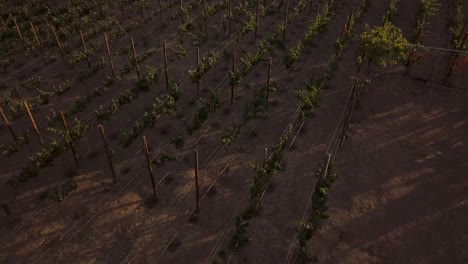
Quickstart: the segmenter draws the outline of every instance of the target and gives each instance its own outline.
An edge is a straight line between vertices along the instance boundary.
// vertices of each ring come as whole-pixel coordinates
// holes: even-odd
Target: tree
[[[374,26],[371,30],[367,24],[366,29],[359,37],[360,45],[360,55],[357,61],[362,62],[365,58],[369,61],[375,61],[379,66],[385,67],[389,64],[391,65],[395,64],[399,61],[406,60],[410,50],[409,42],[403,37],[401,29],[394,26],[391,22],[387,22],[384,26]]]

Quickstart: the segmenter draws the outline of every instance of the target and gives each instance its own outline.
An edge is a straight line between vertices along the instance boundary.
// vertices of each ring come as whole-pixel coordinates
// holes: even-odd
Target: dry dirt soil
[[[227,80],[232,61],[232,52],[236,52],[238,60],[247,53],[257,51],[253,31],[239,41],[235,40],[248,16],[240,15],[233,19],[231,37],[226,32],[222,22],[226,7],[208,19],[208,40],[199,47],[202,56],[211,50],[220,54],[218,63],[202,77],[199,95],[208,101],[212,91],[219,90],[223,105],[209,116],[200,128],[190,134],[186,128],[192,123],[197,109],[195,84],[190,82],[186,71],[196,66],[196,47],[188,34],[183,36],[187,57],[178,60],[172,50],[179,41],[180,17],[170,18],[178,10],[179,1],[172,2],[164,12],[165,26],[161,26],[158,14],[132,31],[139,54],[151,48],[157,51],[139,66],[144,74],[146,65],[163,68],[162,40],[167,40],[169,79],[180,84],[181,92],[176,116],[160,115],[154,127],[145,129],[143,135],[147,136],[156,181],[157,201],[153,196],[140,136],[128,148],[120,148],[121,129],[128,129],[150,109],[155,97],[166,92],[164,76],[129,104],[122,107],[103,123],[118,181],[113,181],[97,126],[96,111],[101,105],[106,109],[112,99],[133,86],[137,78],[136,72],[120,73],[131,55],[117,55],[117,51],[130,43],[129,33],[110,42],[115,70],[123,78],[102,95],[91,98],[82,111],[68,116],[69,122],[75,117],[91,127],[75,145],[81,165],[75,166],[70,150],[55,159],[36,176],[20,186],[11,186],[31,156],[43,148],[32,131],[28,143],[10,158],[0,155],[0,202],[10,206],[11,216],[0,210],[0,263],[296,263],[298,247],[296,231],[308,208],[315,181],[314,172],[319,168],[330,145],[336,147],[336,139],[341,131],[340,121],[357,71],[356,60],[358,43],[355,36],[349,41],[336,68],[320,94],[320,104],[314,113],[300,120],[295,109],[302,103],[295,91],[305,88],[305,81],[322,76],[335,50],[334,46],[352,9],[359,10],[360,0],[342,0],[325,32],[315,37],[312,46],[306,46],[298,61],[289,68],[284,67],[283,60],[290,48],[296,45],[327,0],[312,0],[297,17],[289,21],[283,49],[275,46],[235,89],[234,103],[230,104],[230,86]],[[446,72],[452,57],[448,52],[430,50],[418,53],[422,60],[407,67],[402,63],[384,69],[374,66],[371,70],[372,83],[365,87],[358,101],[343,145],[333,158],[338,177],[328,193],[328,217],[306,246],[309,255],[317,257],[320,263],[468,263],[468,67],[463,67],[446,79]],[[47,130],[48,125],[62,127],[54,112],[63,111],[70,113],[77,101],[92,93],[111,73],[108,66],[84,81],[77,80],[79,72],[88,69],[85,60],[69,68],[64,67],[56,48],[47,46],[46,51],[58,54],[56,62],[44,64],[39,52],[28,53],[20,46],[1,57],[0,62],[14,56],[17,60],[0,74],[2,94],[17,87],[27,101],[38,94],[21,86],[30,76],[42,76],[41,89],[48,90],[68,79],[72,80],[72,89],[59,96],[52,96],[49,103],[32,112],[46,144],[58,136]],[[236,216],[246,209],[255,172],[250,165],[262,163],[265,147],[270,152],[290,123],[294,124],[293,133],[286,147],[282,170],[274,176],[262,198],[257,214],[247,222],[246,234],[251,240],[237,250],[232,250],[232,238],[236,229]],[[272,76],[278,88],[271,93],[267,111],[259,117],[246,122],[231,145],[224,149],[222,138],[243,121],[244,110],[267,80],[268,57],[272,57]],[[449,24],[455,1],[443,0],[435,16],[430,16],[423,41],[426,46],[451,48]],[[392,21],[409,39],[415,27],[419,1],[400,0]],[[365,30],[365,25],[381,25],[390,0],[369,0],[369,5],[354,29],[355,35]],[[266,1],[272,12],[260,15],[257,40],[265,40],[284,20],[284,6],[276,10]],[[194,148],[198,149],[200,173],[200,212],[194,218]],[[78,185],[61,203],[45,199],[44,195],[71,180]],[[97,50],[90,58],[94,62],[107,56],[102,34],[86,41]],[[112,8],[110,14],[124,26],[140,19],[139,9],[128,10],[123,21],[120,11]],[[197,24],[193,32],[199,36],[203,30],[201,2],[188,11]],[[33,128],[28,118],[9,120],[17,134]],[[7,127],[2,123],[0,127],[0,146],[3,151],[12,142]],[[79,34],[62,41],[75,50],[81,49]],[[184,147],[177,149],[170,143],[177,135],[185,140]],[[151,0],[144,13],[159,9],[159,1]],[[288,3],[291,11],[301,2],[292,0]],[[463,15],[468,18],[468,3],[463,3]],[[233,1],[235,7],[242,1]],[[255,3],[249,10],[255,12]]]

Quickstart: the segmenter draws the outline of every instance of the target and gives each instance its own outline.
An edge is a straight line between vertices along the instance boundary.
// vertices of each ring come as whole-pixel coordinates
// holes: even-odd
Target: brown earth
[[[313,48],[307,48],[291,69],[280,66],[287,51],[279,48],[273,49],[273,76],[279,89],[271,95],[270,107],[264,117],[251,120],[243,127],[232,145],[224,150],[221,138],[235,125],[241,122],[244,109],[267,79],[267,62],[260,63],[236,89],[236,103],[229,105],[230,90],[225,78],[232,62],[229,57],[223,57],[223,44],[229,42],[220,22],[221,14],[209,19],[209,39],[201,48],[202,54],[213,49],[220,53],[219,63],[203,77],[201,95],[208,99],[211,88],[222,88],[223,106],[209,116],[205,124],[190,136],[185,127],[194,117],[196,92],[186,73],[195,63],[195,48],[185,36],[188,56],[180,61],[170,52],[169,72],[172,80],[181,82],[182,93],[177,117],[162,116],[154,127],[144,130],[153,156],[159,158],[164,154],[177,160],[153,164],[157,182],[158,200],[154,202],[139,138],[126,149],[118,149],[121,128],[129,128],[149,109],[155,96],[164,93],[164,78],[136,100],[120,109],[104,124],[110,145],[116,152],[113,157],[119,182],[113,183],[99,136],[94,112],[133,84],[137,77],[133,70],[102,96],[94,99],[77,117],[92,126],[77,148],[81,164],[76,169],[70,152],[65,153],[23,186],[16,197],[10,194],[13,190],[7,181],[15,176],[30,156],[42,148],[32,133],[30,142],[11,158],[0,157],[0,186],[13,211],[13,215],[0,214],[0,263],[210,263],[214,260],[235,263],[292,263],[297,251],[295,232],[306,208],[315,180],[312,174],[319,167],[346,102],[356,71],[355,60],[357,44],[355,38],[350,42],[334,75],[321,95],[319,109],[302,123],[293,115],[300,102],[295,93],[311,77],[320,75],[334,51],[333,46],[352,7],[358,7],[360,0],[344,0],[340,5],[326,32],[316,39]],[[409,67],[397,66],[385,70],[374,68],[372,83],[361,96],[344,144],[335,160],[339,176],[329,193],[329,218],[308,245],[308,252],[326,263],[468,263],[467,167],[468,147],[466,68],[456,73],[446,82],[444,78],[450,55],[440,52],[427,52],[422,63]],[[235,218],[246,206],[254,171],[250,165],[261,161],[265,147],[270,150],[291,120],[304,125],[296,127],[297,138],[286,153],[284,170],[275,176],[264,197],[258,214],[249,223],[246,234],[253,240],[236,252],[228,251],[235,228]],[[20,50],[15,53],[18,63],[9,73],[1,72],[2,92],[18,86],[35,73],[44,77],[46,87],[61,83],[62,79],[76,78],[76,70],[88,67],[83,63],[64,70],[60,60],[47,66],[41,65],[40,57],[27,56]],[[75,79],[73,89],[60,97],[53,97],[50,104],[33,113],[47,142],[54,135],[46,130],[50,110],[70,110],[74,101],[93,91],[110,72],[106,65],[104,71],[81,83]],[[168,20],[168,26],[161,28],[156,18],[134,31],[138,51],[142,52],[145,35],[151,48],[158,48],[158,52],[140,65],[162,66],[161,41],[166,39],[170,48],[177,42],[179,20]],[[443,3],[437,15],[431,18],[424,45],[450,48],[449,20],[454,1]],[[400,1],[394,22],[408,38],[414,29],[418,1]],[[316,11],[315,5],[309,14],[308,5],[302,14],[289,23],[285,46],[290,49],[302,37]],[[355,30],[362,33],[365,24],[380,25],[389,1],[374,0]],[[195,206],[193,184],[193,150],[196,145],[199,151],[200,163],[201,210],[196,221],[190,221]],[[62,203],[40,200],[42,194],[64,183],[70,177],[79,185]],[[260,18],[258,39],[264,39],[284,20],[282,9]],[[238,43],[232,41],[226,50],[241,55],[255,50],[252,32]],[[26,118],[12,121],[15,131],[21,132],[32,127]],[[183,150],[175,149],[169,142],[178,134],[186,140]],[[2,125],[0,130],[1,146],[5,146],[10,140],[7,128]],[[114,51],[130,42],[126,36],[111,43]],[[100,48],[97,54],[105,56],[101,36],[89,41]],[[128,60],[128,56],[116,56],[115,67],[120,70]],[[236,18],[233,29],[239,33],[243,16]],[[196,18],[200,16],[201,5],[189,13]],[[138,13],[128,14],[126,23],[138,18]],[[150,1],[150,6],[157,9],[157,1]],[[300,1],[290,1],[291,10]],[[24,90],[26,98],[36,95]],[[468,4],[462,12],[468,17]],[[228,259],[219,257],[226,251]],[[79,44],[77,37],[69,42]]]

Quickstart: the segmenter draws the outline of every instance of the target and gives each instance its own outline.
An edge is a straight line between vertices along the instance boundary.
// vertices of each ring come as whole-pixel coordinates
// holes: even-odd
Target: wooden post
[[[446,78],[449,78],[453,71],[455,67],[457,59],[458,59],[459,55],[459,53],[457,53],[453,56],[452,54],[451,62],[450,60],[448,72],[446,76]],[[466,41],[468,37],[468,32],[465,32],[463,35],[463,39],[462,39],[460,44],[458,48],[460,50],[462,50],[463,46],[464,46]]]
[[[199,196],[199,186],[198,182],[199,178],[199,165],[198,154],[198,150],[196,149],[194,150],[195,162],[195,182],[196,200],[196,212],[199,212],[200,207]]]
[[[74,149],[73,143],[74,143],[69,130],[64,113],[64,112],[61,111],[60,113],[62,121],[63,124],[66,131],[66,140],[72,152],[73,157],[77,166],[79,166],[79,162],[77,157],[75,147]]]
[[[284,44],[286,31],[288,19],[289,6],[289,2],[291,1],[287,0],[286,0],[285,15],[284,23],[284,27],[282,37],[282,41]]]
[[[420,45],[421,43],[422,36],[423,30],[422,26],[421,29],[420,27],[417,34],[417,38],[415,42],[416,45]],[[406,66],[409,66],[410,65],[412,61],[411,61],[414,54],[414,51],[410,51],[407,62],[406,61]]]
[[[422,26],[421,26],[418,31],[417,35],[417,39],[415,44],[418,45],[422,43],[423,31],[423,26]],[[424,25],[425,22],[424,22],[426,18],[424,14],[421,19],[421,24]]]
[[[461,32],[460,33],[458,37],[458,41],[462,41],[461,40],[468,26],[468,18],[466,18],[465,21],[464,25]]]
[[[109,63],[112,73],[113,77],[115,78],[114,68],[113,65],[111,53],[109,44],[108,40],[107,33],[104,32],[104,37],[106,45],[108,57]]]
[[[272,70],[271,72],[272,64],[272,58],[270,57],[269,56],[268,73],[267,81],[266,98],[266,102],[268,102],[269,98],[269,92],[271,84],[271,76]]]
[[[82,32],[81,30],[79,31],[81,39],[85,54],[86,54],[87,63],[89,68],[91,68],[91,65],[88,54],[87,53],[87,46]]]
[[[459,47],[457,48],[460,50],[462,50],[464,46],[468,36],[468,32],[466,32],[463,34],[463,38],[461,42]]]
[[[386,25],[389,19],[389,14],[390,10],[389,12],[388,8],[386,14],[384,18],[383,25],[384,27]]]
[[[346,133],[348,129],[350,122],[351,122],[352,114],[355,104],[357,100],[358,92],[358,86],[359,78],[359,74],[354,81],[352,89],[352,91],[349,98],[348,99],[351,103],[350,107],[349,108],[349,112],[344,124],[343,125],[342,133],[338,147],[338,151],[340,149],[343,143],[346,136]]]
[[[234,77],[236,74],[236,52],[233,52],[232,66],[232,70]],[[234,100],[234,83],[231,83],[231,104],[233,104]]]
[[[255,34],[254,38],[256,41],[257,37],[258,25],[259,7],[259,0],[257,0],[256,16],[255,17]]]
[[[55,29],[52,25],[51,27],[52,31],[56,40],[57,45],[59,49],[61,56],[66,67],[68,67],[68,64],[65,58],[65,54],[64,52],[61,44]]]
[[[26,100],[25,102],[24,100],[24,104],[29,116],[32,123],[34,129],[42,145],[44,144],[44,142],[42,138],[40,133],[33,116],[30,110],[29,105]]]
[[[183,5],[183,0],[180,0],[180,8],[181,12],[182,24],[186,23],[185,22],[184,14]]]
[[[208,34],[207,25],[208,13],[207,11],[206,0],[203,0],[203,11],[202,15],[204,22],[204,31],[206,35]]]
[[[142,19],[144,19],[143,8],[143,4],[142,0],[139,0],[140,10],[140,14]]]
[[[15,141],[17,140],[17,137],[13,130],[11,125],[8,120],[8,119],[5,114],[3,110],[0,105],[0,113],[3,119],[5,124],[8,128],[10,132],[10,133]]]
[[[232,22],[231,23],[232,19],[232,0],[228,0],[229,10],[229,17],[228,28],[229,32],[228,33],[230,37],[232,30],[231,24]]]
[[[200,49],[201,48],[197,47],[197,62],[196,60],[197,66],[197,71],[200,66]],[[199,98],[200,97],[199,92],[199,85],[200,83],[198,79],[197,81],[197,98]]]
[[[341,35],[340,34],[339,44],[341,44],[343,40],[343,38],[347,31],[347,24],[344,24]]]
[[[348,28],[352,26],[350,25],[353,17],[354,17],[354,13],[355,11],[354,6],[351,10],[350,16],[349,16],[346,24],[348,27]]]
[[[144,150],[146,158],[148,169],[153,191],[154,197],[155,198],[157,197],[156,188],[153,172],[150,156],[146,138],[144,135],[142,138],[143,140]]]
[[[131,40],[131,42],[133,53],[134,58],[135,62],[135,67],[137,72],[138,80],[140,80],[140,72],[138,64],[138,60],[136,50],[134,41],[133,36],[130,36]]]
[[[423,29],[422,27],[421,27],[418,32],[417,35],[417,39],[415,44],[418,45],[422,43]]]
[[[118,181],[117,180],[114,168],[112,161],[110,152],[109,150],[107,141],[105,136],[104,129],[102,124],[99,124],[98,126],[103,143],[106,153],[107,158],[111,171],[114,182]]]
[[[159,7],[160,17],[160,21],[163,22],[162,7],[162,0],[159,0]]]
[[[264,150],[263,166],[264,169],[266,169],[267,160],[268,158],[267,159],[268,150],[266,147]]]
[[[14,23],[19,37],[22,41],[23,39],[23,38],[19,27],[17,23],[16,18],[13,18]]]
[[[324,162],[323,162],[318,181],[318,185],[316,185],[320,188],[322,185],[324,180],[328,173],[328,169],[331,158],[331,154],[327,152],[324,158]]]
[[[167,53],[166,40],[163,40],[163,54],[164,64],[165,74],[166,90],[169,91],[169,83],[168,70],[167,66],[168,62],[167,57]]]
[[[29,24],[31,25],[31,29],[33,33],[35,40],[39,50],[40,51],[42,56],[44,56],[43,53],[43,52],[40,41],[39,40],[37,33],[34,26],[32,22]]]

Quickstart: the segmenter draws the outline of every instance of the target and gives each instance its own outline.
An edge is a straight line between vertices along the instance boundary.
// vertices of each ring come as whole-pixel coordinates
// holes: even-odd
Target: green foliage
[[[387,13],[389,19],[391,20],[393,16],[397,13],[397,7],[399,0],[392,0],[389,5]]]
[[[80,71],[79,77],[79,81],[83,81],[89,78],[97,73],[105,67],[106,63],[106,62],[103,56],[98,62],[93,65],[92,65],[91,69],[88,69],[84,71]]]
[[[209,100],[206,100],[202,98],[199,98],[197,102],[197,109],[192,125],[187,128],[189,134],[191,134],[196,130],[200,128],[207,119],[209,114],[214,112],[219,108],[221,107],[222,103],[219,96],[219,91],[212,91],[211,96]]]
[[[313,42],[314,38],[319,34],[323,34],[325,31],[330,21],[335,15],[332,11],[333,6],[337,4],[335,1],[332,1],[331,5],[326,4],[323,8],[321,13],[317,15],[307,29],[303,39],[296,44],[296,46],[292,47],[284,60],[284,63],[287,69],[288,68],[297,61],[305,46],[310,46]]]
[[[311,213],[306,221],[301,223],[299,227],[299,231],[297,237],[300,246],[299,250],[298,261],[300,263],[307,263],[311,261],[317,262],[319,260],[315,257],[310,257],[307,252],[307,243],[318,230],[320,227],[321,220],[329,218],[327,212],[328,208],[326,204],[327,202],[327,194],[333,183],[337,179],[337,174],[334,168],[334,164],[330,162],[327,173],[319,186],[319,182],[321,182],[317,180],[312,197],[312,208]],[[320,173],[320,170],[317,170],[315,174],[319,177]]]
[[[178,27],[182,35],[193,31],[196,25],[194,21],[191,17],[187,15],[187,16],[184,23]]]
[[[251,32],[254,32],[255,30],[255,13],[251,12],[248,12],[249,16],[249,19],[243,22],[243,25],[241,29],[239,34],[236,36],[236,40],[239,42],[241,40],[247,35]]]
[[[323,82],[319,82],[312,80],[308,80],[305,85],[305,88],[297,91],[297,96],[301,99],[302,103],[300,110],[301,116],[304,117],[309,113],[315,111],[319,104],[319,95],[322,88]]]
[[[72,84],[70,80],[65,80],[64,82],[57,86],[53,86],[52,89],[56,95],[61,95],[67,91],[68,91],[72,88]]]
[[[17,137],[17,140],[14,142],[8,145],[7,146],[5,150],[3,152],[4,155],[9,158],[10,157],[15,153],[19,151],[21,148],[23,146],[29,142],[29,131],[25,131],[21,136]]]
[[[254,93],[254,98],[251,102],[246,105],[243,116],[244,120],[247,121],[251,119],[259,117],[261,114],[266,112],[267,108],[267,100],[266,96],[268,88],[269,92],[273,92],[276,91],[276,82],[272,81],[269,88],[267,85],[263,86],[261,90],[257,93]]]
[[[170,144],[173,144],[176,149],[182,149],[184,146],[184,139],[182,137],[178,136],[174,138],[170,141]]]
[[[23,87],[29,90],[36,90],[41,88],[41,82],[43,78],[40,76],[34,76],[29,78],[28,78],[25,83],[22,84]]]
[[[461,42],[464,32],[462,32],[463,28],[464,18],[462,10],[463,5],[461,0],[456,0],[454,10],[453,10],[450,22],[450,31],[452,35],[452,39],[451,41],[453,48],[459,49],[458,48],[462,49],[465,47],[459,47],[461,46]]]
[[[72,179],[67,179],[67,181],[66,182],[55,189],[51,190],[46,193],[45,194],[43,198],[47,200],[50,200],[56,202],[61,202],[67,198],[71,192],[77,188],[78,184]]]
[[[437,0],[421,0],[420,2],[416,25],[412,37],[412,42],[416,44],[420,44],[424,35],[424,29],[429,23],[427,17],[432,16],[434,16],[437,12],[440,6],[440,5]]]
[[[72,66],[73,65],[83,60],[87,59],[88,57],[94,53],[94,49],[90,48],[92,49],[88,49],[85,51],[75,51],[71,54],[71,58],[69,62]]]
[[[197,67],[193,69],[189,69],[188,72],[190,79],[192,83],[197,83],[205,73],[206,73],[215,65],[218,60],[219,56],[216,52],[209,52],[207,55],[203,56],[198,67]]]
[[[255,172],[254,181],[250,189],[249,204],[242,214],[238,216],[236,223],[236,231],[233,237],[232,244],[237,248],[250,241],[246,235],[246,227],[248,226],[248,222],[255,214],[261,202],[263,195],[271,181],[273,176],[282,168],[281,162],[284,157],[287,144],[292,134],[293,125],[289,124],[287,128],[280,138],[278,143],[274,145],[271,153],[265,166],[265,168],[257,164],[253,164],[251,165]]]
[[[141,92],[145,92],[149,91],[151,85],[159,80],[161,72],[161,69],[147,66],[147,74],[138,80],[137,80],[134,87],[130,89],[120,93],[116,98],[112,99],[110,105],[108,109],[103,109],[105,108],[101,105],[95,113],[97,118],[100,122],[108,120],[112,114],[119,110],[123,106],[128,104],[137,98]]]
[[[146,128],[154,127],[158,118],[163,114],[175,116],[178,109],[176,103],[180,95],[180,89],[178,85],[172,84],[169,92],[161,95],[157,96],[154,100],[151,111],[144,112],[142,120],[135,122],[131,129],[121,129],[121,133],[120,138],[119,145],[121,148],[125,148],[129,146],[132,142],[140,136]]]
[[[227,135],[223,136],[222,140],[224,148],[226,148],[232,144],[234,142],[238,135],[240,131],[240,126],[234,126],[233,129],[231,129]]]
[[[35,98],[37,106],[38,105],[46,105],[48,104],[50,100],[50,96],[53,94],[51,93],[38,88],[36,90],[38,94],[36,98]]]
[[[420,14],[423,14],[429,16],[434,16],[437,12],[439,9],[441,5],[438,1],[439,0],[421,0],[420,4],[419,9]]]
[[[52,140],[48,145],[32,156],[28,158],[29,162],[21,171],[19,176],[16,180],[15,185],[25,184],[28,180],[38,175],[41,169],[51,164],[54,159],[62,154],[66,151],[66,143],[56,140]]]
[[[409,49],[408,47],[409,43],[402,35],[401,29],[397,28],[390,22],[389,22],[383,26],[375,27],[371,29],[366,24],[366,30],[359,35],[360,47],[360,53],[362,57],[376,62],[381,66],[386,67],[388,63],[389,65],[396,64],[400,60],[405,60],[408,56]]]
[[[183,45],[178,43],[178,44],[175,45],[173,49],[172,49],[176,57],[176,58],[181,59],[186,57],[187,55],[187,51],[184,47]]]

